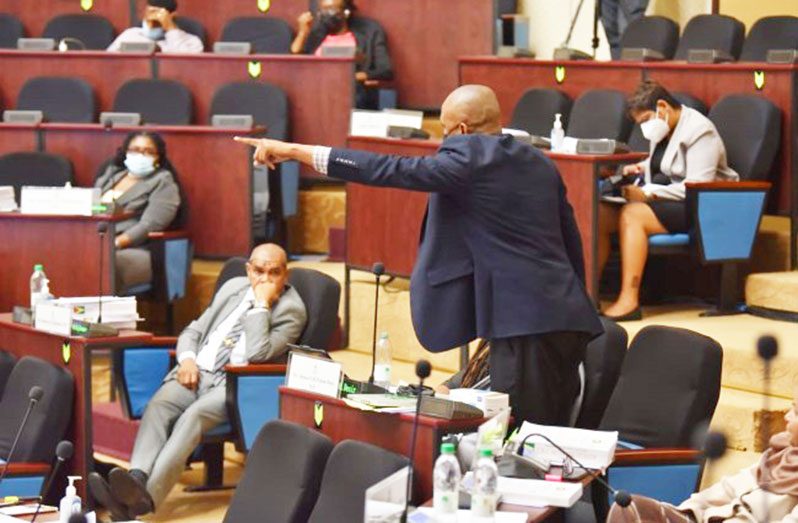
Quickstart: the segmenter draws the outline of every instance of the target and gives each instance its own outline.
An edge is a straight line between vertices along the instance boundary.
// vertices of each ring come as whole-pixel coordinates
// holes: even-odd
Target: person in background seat
[[[108,47],[107,51],[119,51],[122,43],[135,42],[155,42],[158,51],[166,53],[203,53],[204,46],[200,38],[181,29],[175,23],[175,13],[177,6],[177,0],[148,0],[145,10],[141,27],[131,27],[122,32]]]

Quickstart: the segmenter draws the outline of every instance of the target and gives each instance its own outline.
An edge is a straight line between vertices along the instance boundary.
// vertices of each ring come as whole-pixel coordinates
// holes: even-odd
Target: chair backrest
[[[726,52],[736,60],[739,56],[742,48],[745,35],[745,27],[743,23],[733,17],[714,14],[705,14],[693,17],[685,27],[675,54],[674,59],[679,60],[686,60],[690,49],[716,49]]]
[[[324,469],[333,447],[331,440],[324,435],[301,425],[275,420],[264,425],[249,452],[243,476],[237,486],[224,519],[224,523],[248,523],[254,521],[278,521],[288,523],[305,523],[317,499]]]
[[[104,50],[114,41],[115,31],[110,21],[103,16],[92,14],[65,14],[54,17],[47,23],[43,32],[44,37],[59,40],[66,38],[73,38],[79,40],[89,50]]]
[[[20,20],[14,15],[10,13],[0,13],[0,48],[17,48],[17,40],[25,36],[24,28]]]
[[[73,171],[71,163],[63,156],[55,154],[38,152],[17,152],[0,156],[0,185],[10,185],[14,187],[17,203],[19,203],[21,187],[25,185],[38,186],[62,186],[69,182],[73,182]]]
[[[182,16],[175,16],[175,23],[178,27],[178,28],[199,38],[205,47],[207,40],[207,34],[205,28],[201,22],[193,18]]]
[[[612,320],[602,317],[601,321],[605,332],[600,336],[590,342],[587,347],[584,361],[585,385],[582,403],[575,425],[576,427],[594,430],[598,427],[618,380],[627,349],[628,336],[625,330]]]
[[[224,42],[250,42],[252,46],[252,52],[258,54],[286,54],[290,52],[290,47],[293,37],[292,31],[288,23],[280,19],[264,17],[239,17],[230,21],[224,26],[220,40]]]
[[[288,283],[296,289],[305,304],[308,319],[304,330],[297,343],[326,350],[330,348],[330,342],[338,324],[338,313],[341,291],[341,285],[337,280],[321,272],[312,269],[292,268],[289,272]]]
[[[772,16],[759,19],[751,28],[743,46],[739,61],[766,61],[768,51],[774,49],[798,49],[798,17],[792,16]]]
[[[245,82],[236,82],[221,86],[215,93],[211,104],[210,115],[225,114],[244,114],[253,116],[255,124],[265,126],[267,131],[267,137],[279,140],[284,140],[288,138],[288,125],[289,117],[288,99],[285,93],[280,87],[267,83]]]
[[[621,91],[605,89],[592,89],[584,92],[574,103],[570,113],[566,135],[572,137],[597,139],[602,138],[613,139],[625,142],[629,136],[633,123],[628,114],[626,96]]]
[[[617,430],[621,440],[646,447],[689,447],[695,430],[711,420],[719,397],[723,354],[721,347],[715,340],[689,330],[662,326],[648,326],[639,332],[633,340],[623,363],[619,379],[599,426],[599,430]]]
[[[37,358],[27,356],[20,359],[14,367],[8,380],[0,405],[0,459],[7,459],[9,450],[29,404],[29,391],[34,386],[42,387],[44,394],[34,409],[20,438],[13,459],[17,462],[51,462],[57,445],[64,435],[71,418],[74,390],[74,380],[66,369]]]
[[[335,521],[346,522],[362,521],[365,508],[365,492],[369,487],[408,465],[409,461],[406,457],[396,454],[367,443],[351,440],[344,440],[334,447],[325,468],[318,499],[307,523],[323,523]]]
[[[498,0],[497,5],[497,13],[499,16],[507,14],[513,14],[517,13],[517,0]]]
[[[119,112],[132,112],[141,114],[143,122],[149,124],[180,125],[188,125],[192,123],[193,115],[193,99],[190,90],[182,84],[173,80],[143,79],[136,79],[128,81],[120,87],[115,96],[113,110]]]
[[[78,78],[62,77],[37,77],[29,80],[23,85],[17,100],[17,110],[43,110],[45,120],[53,122],[87,123],[95,122],[96,117],[96,102],[92,87],[84,80]]]
[[[2,398],[3,392],[9,377],[17,361],[13,354],[2,350],[0,350],[0,398]]]
[[[214,296],[225,283],[232,278],[246,276],[246,268],[247,258],[241,257],[228,258],[223,266],[217,278],[214,289]]]
[[[668,18],[660,16],[644,16],[629,23],[622,36],[620,42],[621,49],[628,48],[647,48],[661,53],[665,59],[673,59],[679,40],[679,27],[677,23]]]
[[[628,141],[631,151],[648,152],[650,148],[649,141],[644,138],[639,124],[634,124],[633,128]],[[707,106],[700,100],[689,93],[681,92],[673,92],[673,97],[682,104],[698,111],[705,116],[708,111]]]
[[[524,130],[533,135],[544,136],[549,136],[557,113],[561,114],[561,120],[563,124],[563,129],[567,129],[568,118],[571,111],[572,101],[566,94],[556,89],[540,88],[533,88],[526,91],[519,100],[514,108],[510,127]]]
[[[727,96],[720,100],[711,108],[708,117],[715,125],[724,143],[729,166],[737,172],[742,180],[764,180],[768,178],[781,142],[781,112],[770,100],[750,95],[737,94]]]
[[[684,92],[675,92],[671,94],[678,102],[691,108],[696,110],[702,114],[707,116],[708,109],[705,103],[691,94]]]

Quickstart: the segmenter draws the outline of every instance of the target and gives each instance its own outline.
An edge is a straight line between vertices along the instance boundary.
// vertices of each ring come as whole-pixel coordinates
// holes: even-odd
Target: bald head
[[[250,261],[256,261],[268,262],[285,266],[287,263],[287,255],[283,248],[276,244],[271,243],[267,243],[256,246],[253,250],[250,256]]]
[[[491,88],[481,85],[464,85],[454,90],[446,99],[441,108],[441,122],[446,134],[456,133],[458,129],[461,134],[475,133],[484,134],[492,134],[501,132],[500,107],[496,95]]]
[[[247,270],[247,275],[253,288],[267,281],[274,285],[281,294],[287,280],[288,271],[287,266],[287,255],[283,248],[275,244],[268,243],[259,245],[253,249],[246,266]]]

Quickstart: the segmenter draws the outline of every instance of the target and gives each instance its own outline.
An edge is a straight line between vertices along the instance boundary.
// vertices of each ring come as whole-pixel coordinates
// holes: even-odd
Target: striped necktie
[[[224,367],[229,361],[232,351],[242,336],[244,331],[244,323],[246,316],[252,307],[252,303],[250,302],[233,327],[224,339],[221,345],[217,351],[213,372],[216,374],[224,374]]]

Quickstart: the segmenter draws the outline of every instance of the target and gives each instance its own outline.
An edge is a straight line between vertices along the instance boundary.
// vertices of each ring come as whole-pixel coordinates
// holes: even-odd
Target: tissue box
[[[482,410],[486,417],[491,417],[499,413],[503,410],[509,408],[509,395],[504,393],[464,388],[460,389],[454,389],[449,392],[449,399],[455,401],[466,403]]]

